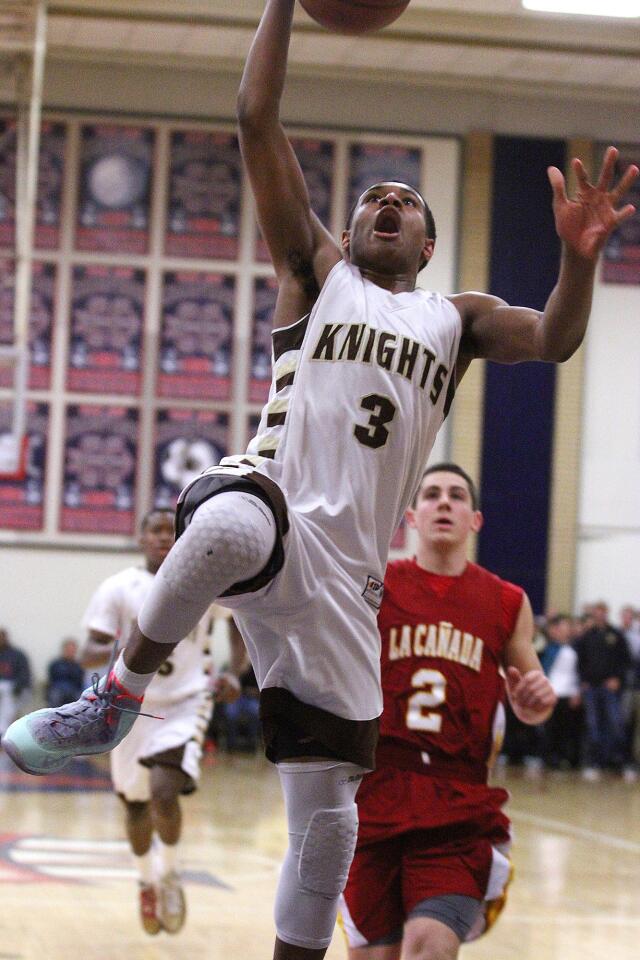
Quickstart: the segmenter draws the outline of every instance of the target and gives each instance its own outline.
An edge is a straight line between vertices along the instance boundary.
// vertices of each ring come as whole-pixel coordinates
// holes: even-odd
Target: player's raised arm
[[[553,206],[556,229],[562,243],[559,277],[543,311],[510,306],[498,298],[476,293],[468,293],[451,297],[463,317],[464,331],[460,357],[467,360],[478,357],[509,363],[531,360],[562,362],[570,358],[580,345],[585,334],[591,309],[596,264],[608,237],[621,222],[634,214],[635,208],[630,204],[619,206],[640,171],[631,164],[617,183],[613,184],[614,170],[618,152],[614,147],[608,147],[597,184],[591,184],[580,160],[574,157],[572,164],[578,186],[575,199],[568,199],[563,174],[555,167],[549,168],[548,173],[553,193]]]
[[[341,257],[339,247],[311,210],[308,191],[297,159],[280,121],[280,103],[285,81],[288,53],[295,0],[267,0],[267,4],[247,59],[238,95],[237,114],[242,155],[251,182],[256,203],[259,223],[284,295],[299,301],[286,305],[292,316],[276,315],[276,324],[291,322],[312,305],[329,270]]]

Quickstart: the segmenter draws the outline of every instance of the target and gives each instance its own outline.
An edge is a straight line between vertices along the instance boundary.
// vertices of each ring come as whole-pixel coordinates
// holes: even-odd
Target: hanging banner
[[[632,203],[636,208],[636,213],[630,218],[622,222],[616,230],[609,236],[603,252],[602,265],[602,279],[603,283],[640,284],[640,181],[636,180],[624,197],[624,203]],[[614,182],[618,182],[630,164],[640,165],[640,146],[621,148],[614,174]]]
[[[30,308],[29,337],[30,366],[28,378],[29,389],[49,389],[51,374],[52,337],[54,325],[56,282],[57,267],[53,264],[34,261],[32,265],[32,287]],[[12,261],[0,259],[0,344],[9,345],[14,343],[14,265]],[[13,380],[11,370],[3,364],[0,368],[0,387],[11,387]]]
[[[37,195],[34,245],[37,249],[50,250],[58,249],[60,245],[60,233],[66,142],[66,128],[65,124],[44,120],[41,127],[39,162],[39,175]]]
[[[276,279],[271,277],[256,278],[254,286],[254,306],[252,332],[249,380],[249,402],[264,402],[268,398],[271,381],[271,370],[273,315],[276,301],[278,285]]]
[[[192,410],[181,408],[169,408],[156,411],[155,456],[153,507],[174,509],[179,492],[193,479],[209,466],[217,465],[228,452],[229,422],[228,414],[210,410]]]
[[[235,297],[235,279],[230,276],[201,272],[179,271],[166,273],[164,277],[158,373],[156,392],[161,397],[204,399],[228,399],[231,394],[233,331],[233,313]]]
[[[34,246],[38,249],[52,250],[59,247],[66,139],[66,129],[65,124],[46,120],[41,124],[38,177],[34,231]],[[15,247],[15,213],[17,136],[15,119],[11,118],[0,118],[0,246]]]
[[[83,126],[81,133],[81,163],[76,231],[76,246],[77,250],[143,254],[148,251],[148,233],[155,133],[150,128],[99,124]]]
[[[355,143],[350,146],[349,155],[348,190],[348,209],[350,210],[361,194],[370,186],[378,182],[396,181],[405,183],[420,190],[422,151],[418,148],[395,145],[388,143]]]
[[[124,406],[76,404],[67,407],[64,458],[63,500],[60,511],[60,531],[128,535],[135,531],[135,501],[136,457],[138,441],[138,410]]]
[[[167,225],[165,251],[166,255],[179,257],[236,259],[239,251],[242,163],[236,136],[229,133],[197,130],[171,132]]]
[[[145,271],[130,267],[93,264],[73,267],[70,308],[69,343],[67,383],[68,390],[80,392],[139,395],[141,386],[142,342],[144,319]]]
[[[312,138],[292,138],[291,142],[303,173],[309,194],[311,208],[328,230],[331,230],[332,214],[332,197],[334,173],[334,142]],[[256,244],[256,260],[263,262],[270,262],[269,250],[258,232]]]
[[[49,404],[33,401],[27,401],[27,447],[26,478],[19,480],[0,480],[0,528],[27,531],[38,531],[44,528],[45,475],[49,414]],[[0,444],[2,435],[11,432],[12,409],[9,403],[0,403]]]

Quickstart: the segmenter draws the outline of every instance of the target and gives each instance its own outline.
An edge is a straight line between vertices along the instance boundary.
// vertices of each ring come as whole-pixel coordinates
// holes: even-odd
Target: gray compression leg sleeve
[[[274,517],[261,499],[245,492],[229,491],[214,496],[197,508],[191,522],[172,548],[155,577],[152,588],[141,609],[138,621],[142,634],[159,643],[176,643],[185,637],[195,626],[211,604],[233,584],[247,580],[261,572],[268,562],[276,542],[276,526]]]
[[[278,763],[278,770],[285,801],[289,836],[289,845],[282,868],[276,897],[275,922],[279,939],[292,945],[316,950],[327,947],[331,941],[337,913],[339,897],[345,886],[356,843],[358,822],[355,795],[364,772],[363,768],[351,763],[328,761],[300,763]]]

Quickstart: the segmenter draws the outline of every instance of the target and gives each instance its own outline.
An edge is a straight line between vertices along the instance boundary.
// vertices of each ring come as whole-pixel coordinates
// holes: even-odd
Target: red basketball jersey
[[[485,781],[494,743],[494,724],[506,691],[500,668],[504,647],[514,630],[523,597],[522,589],[501,579],[476,564],[469,563],[461,577],[441,577],[423,569],[413,560],[400,560],[389,564],[385,578],[385,593],[378,620],[382,643],[381,669],[384,699],[378,760],[380,764],[396,763],[418,769],[427,765],[436,776],[441,765],[445,776],[478,784]]]

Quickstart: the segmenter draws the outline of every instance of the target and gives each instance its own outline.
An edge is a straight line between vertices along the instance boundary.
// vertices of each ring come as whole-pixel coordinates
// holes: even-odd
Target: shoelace
[[[108,689],[108,681],[111,674],[111,669],[107,675],[107,681],[103,690],[98,689],[101,678],[98,673],[94,673],[91,678],[92,690],[95,697],[98,702],[98,711],[105,712],[109,709],[113,709],[127,713],[132,713],[137,715],[159,720],[165,719],[162,717],[131,708],[120,706],[115,702],[118,698],[125,699],[133,699],[141,703],[143,702],[143,697],[138,697],[126,691],[126,689],[120,685],[115,677],[113,677],[112,686]],[[125,692],[118,693],[118,687]]]

